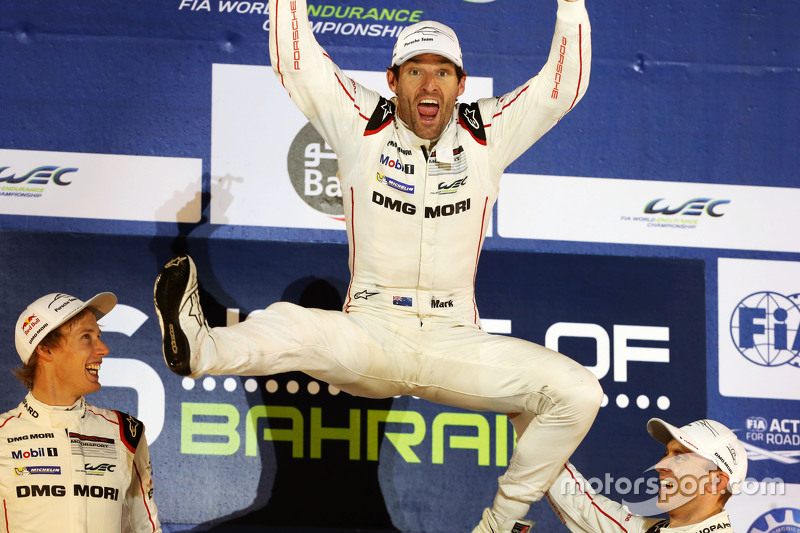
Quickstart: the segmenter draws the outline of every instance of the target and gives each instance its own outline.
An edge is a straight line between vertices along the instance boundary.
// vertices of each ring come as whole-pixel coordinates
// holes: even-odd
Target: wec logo
[[[449,184],[445,182],[441,182],[438,184],[437,191],[432,194],[447,194],[454,193],[461,186],[466,185],[467,178],[468,176],[463,177],[465,178],[458,179]]]
[[[107,472],[114,472],[117,465],[108,463],[102,463],[98,465],[92,465],[89,463],[85,463],[85,470],[88,475],[98,475],[102,476]]]
[[[64,175],[70,173],[77,172],[79,168],[72,168],[52,166],[39,166],[20,176],[15,173],[5,174],[11,167],[0,167],[0,183],[17,184],[25,183],[28,185],[46,185],[51,180],[57,185],[64,186],[69,185],[72,181],[65,181]]]
[[[685,202],[677,207],[663,206],[658,206],[659,203],[664,201],[663,197],[648,203],[644,210],[644,214],[650,214],[673,215],[679,214],[683,216],[701,216],[704,212],[713,217],[720,217],[726,214],[719,210],[719,206],[730,203],[730,200],[713,200],[709,198],[695,198]]]
[[[739,302],[731,315],[730,326],[731,338],[739,353],[751,362],[759,366],[774,367],[788,363],[793,366],[800,368],[800,310],[795,303],[799,295],[784,296],[776,292],[765,291],[751,294]]]

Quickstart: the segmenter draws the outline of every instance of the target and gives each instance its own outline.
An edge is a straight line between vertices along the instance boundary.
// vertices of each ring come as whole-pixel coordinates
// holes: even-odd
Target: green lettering
[[[413,11],[408,19],[408,21],[413,23],[420,22],[420,17],[421,17],[423,13],[422,9],[417,11]]]
[[[326,5],[322,10],[321,14],[321,18],[322,17],[328,18],[332,16],[335,10],[335,6]]]
[[[496,415],[495,420],[496,442],[495,441],[496,451],[496,466],[508,466],[508,430],[509,420],[506,415]]]
[[[377,461],[379,452],[378,447],[378,429],[380,423],[395,423],[410,424],[414,427],[412,433],[402,433],[385,431],[385,436],[394,446],[403,459],[408,463],[421,463],[420,459],[411,448],[418,445],[423,441],[426,431],[425,421],[420,413],[412,411],[369,410],[367,424],[367,460]]]
[[[266,428],[263,433],[263,441],[287,441],[292,443],[292,458],[303,458],[303,439],[304,424],[303,417],[299,409],[292,407],[256,405],[249,410],[246,421],[246,456],[257,456],[257,434],[258,420],[262,418],[281,418],[290,419],[292,424],[290,429],[278,429]]]
[[[235,406],[227,404],[207,403],[183,403],[181,417],[181,454],[213,455],[232,455],[238,450],[240,443],[240,437],[236,430],[240,416]],[[195,441],[195,436],[223,437],[226,441],[202,442]],[[225,418],[223,422],[195,422],[196,416]]]
[[[488,422],[483,415],[475,413],[440,413],[434,420],[432,426],[432,464],[444,464],[444,427],[449,426],[463,426],[477,428],[478,436],[471,436],[451,435],[449,441],[449,447],[455,449],[474,449],[478,451],[478,465],[487,467],[490,463],[490,431]]]
[[[342,440],[349,441],[349,456],[350,460],[360,460],[360,410],[356,409],[350,409],[350,428],[330,428],[322,427],[322,412],[321,408],[311,408],[310,436],[310,458],[321,458],[321,445],[323,439],[332,440]]]
[[[308,10],[308,16],[311,17],[316,17],[320,15],[320,11],[322,6],[318,5],[309,5],[307,6]]]
[[[364,14],[363,18],[371,18],[377,20],[379,16],[377,8],[371,8]]]
[[[351,18],[353,18],[360,19],[362,15],[364,10],[363,7],[352,7],[350,12],[351,14]]]

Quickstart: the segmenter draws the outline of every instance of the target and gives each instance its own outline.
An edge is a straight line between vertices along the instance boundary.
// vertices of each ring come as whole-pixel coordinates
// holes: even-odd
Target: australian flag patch
[[[412,299],[411,297],[407,297],[393,296],[393,305],[411,307],[412,305]]]

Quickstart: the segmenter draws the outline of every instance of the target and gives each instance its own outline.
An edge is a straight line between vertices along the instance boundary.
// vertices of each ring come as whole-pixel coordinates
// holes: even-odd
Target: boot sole
[[[162,332],[162,350],[166,364],[171,371],[182,376],[188,376],[191,372],[190,364],[191,352],[189,343],[180,326],[180,307],[189,277],[189,264],[187,260],[174,265],[167,265],[159,275],[156,281],[154,293],[154,301]],[[174,305],[177,300],[178,305]]]

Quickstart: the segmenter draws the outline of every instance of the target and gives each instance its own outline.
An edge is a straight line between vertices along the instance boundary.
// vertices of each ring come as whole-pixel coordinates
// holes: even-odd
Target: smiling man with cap
[[[132,416],[87,404],[83,396],[100,389],[99,374],[103,358],[109,353],[97,321],[115,307],[117,300],[113,293],[99,293],[86,302],[63,293],[48,294],[31,303],[20,315],[15,326],[15,344],[23,366],[13,372],[30,391],[17,408],[0,415],[0,495],[5,511],[0,517],[4,530],[16,532],[37,532],[54,531],[112,533],[125,532],[136,533],[161,531],[153,496],[150,460],[143,424]]]
[[[747,455],[744,447],[733,432],[721,423],[707,419],[697,420],[679,428],[655,417],[647,423],[647,429],[651,436],[665,446],[664,457],[652,467],[659,475],[657,507],[669,516],[668,520],[632,514],[626,507],[594,492],[591,486],[569,462],[548,493],[548,500],[558,515],[573,533],[706,533],[711,532],[732,533],[730,521],[724,506],[745,480],[747,469]]]
[[[471,517],[456,516],[443,505],[438,519],[466,521],[461,530],[477,522],[476,533],[526,532],[533,525],[526,517],[532,502],[540,500],[594,421],[603,393],[595,376],[574,360],[526,340],[483,331],[474,294],[476,268],[504,170],[566,115],[587,91],[591,58],[590,24],[583,0],[549,0],[557,5],[556,21],[547,61],[541,68],[518,61],[528,80],[504,95],[460,104],[467,81],[461,47],[455,31],[440,22],[425,21],[407,26],[396,38],[385,80],[396,97],[388,98],[348,77],[317,42],[307,16],[309,7],[304,0],[271,0],[269,46],[272,67],[295,103],[337,155],[339,186],[343,201],[351,277],[342,312],[307,309],[281,301],[235,326],[213,328],[202,318],[196,268],[189,256],[176,257],[165,266],[155,283],[154,298],[162,330],[164,359],[174,372],[196,378],[204,374],[268,375],[298,370],[350,394],[375,398],[409,395],[459,408],[508,414],[519,438],[491,506]],[[303,502],[298,502],[298,518],[308,513]]]

